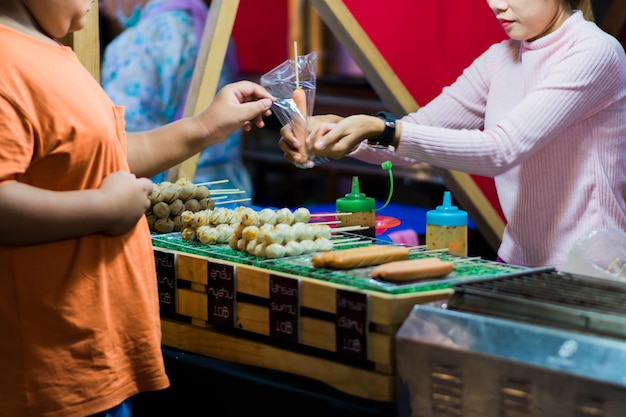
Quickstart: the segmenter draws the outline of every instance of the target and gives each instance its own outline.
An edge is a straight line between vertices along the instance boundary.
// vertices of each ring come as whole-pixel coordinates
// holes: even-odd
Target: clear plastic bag
[[[273,111],[282,125],[294,124],[294,132],[305,146],[301,149],[301,153],[306,153],[308,160],[304,163],[295,164],[300,168],[311,168],[317,164],[327,161],[325,158],[310,156],[306,147],[307,117],[312,116],[316,90],[316,74],[317,56],[315,52],[297,57],[297,67],[295,59],[289,59],[260,77],[260,83],[271,94],[276,98]],[[306,98],[306,114],[302,113],[294,99],[294,92],[298,87],[304,91]],[[296,126],[302,127],[299,131]]]
[[[615,229],[600,229],[592,232],[587,236],[579,240],[574,244],[569,253],[563,266],[560,270],[564,272],[621,281],[626,281],[626,233]]]

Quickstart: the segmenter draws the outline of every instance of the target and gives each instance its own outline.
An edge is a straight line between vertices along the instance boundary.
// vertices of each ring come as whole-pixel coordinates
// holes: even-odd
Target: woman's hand
[[[362,141],[367,138],[376,138],[381,136],[385,126],[384,121],[378,117],[365,115],[355,115],[344,118],[333,115],[308,117],[307,126],[309,130],[307,138],[307,147],[309,155],[315,155],[335,159],[339,159],[356,150]],[[285,157],[289,162],[303,164],[307,162],[298,151],[299,142],[292,130],[290,125],[286,125],[281,130],[282,137],[279,142],[279,147],[283,150]]]
[[[284,152],[284,156],[286,160],[293,164],[307,164],[307,156],[302,154],[299,150],[301,145],[299,140],[294,132],[292,124],[287,124],[280,129],[281,137],[278,144],[280,149]],[[319,115],[317,116],[309,116],[307,119],[307,130],[306,147],[309,153],[314,153],[313,145],[320,135],[326,132],[330,129],[338,122],[342,120],[341,116],[331,115]]]
[[[311,152],[318,155],[338,160],[357,149],[361,142],[367,138],[375,138],[381,136],[385,126],[384,121],[378,117],[365,115],[354,115],[345,118],[334,124],[328,124],[320,126],[317,132],[315,139],[312,143],[312,148]]]

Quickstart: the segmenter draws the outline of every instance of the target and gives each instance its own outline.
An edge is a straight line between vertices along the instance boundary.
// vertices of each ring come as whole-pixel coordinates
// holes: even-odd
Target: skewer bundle
[[[250,207],[241,206],[234,209],[222,208],[207,209],[196,212],[184,211],[181,215],[182,230],[181,234],[183,239],[208,244],[221,244],[228,243],[232,249],[262,258],[277,258],[330,250],[334,247],[331,240],[333,228],[324,223],[309,223],[312,216],[308,209],[302,207],[292,211],[288,207],[275,210],[267,208],[257,211]],[[317,216],[335,216],[336,213],[314,215]]]
[[[295,223],[309,223],[311,216],[309,210],[305,208],[299,208],[292,212],[290,209],[286,208],[275,210],[267,208],[257,211],[250,207],[244,206],[240,206],[234,209],[224,208],[226,207],[209,208],[197,211],[186,210],[181,213],[181,221],[183,228],[191,227],[196,228],[200,226],[216,226],[220,224],[228,224],[232,225],[241,224],[245,226],[255,226],[259,227],[265,224],[275,225],[280,224],[291,225]]]
[[[228,189],[210,190],[206,185],[228,182],[228,180],[221,180],[195,184],[187,179],[181,178],[174,182],[164,181],[154,185],[150,198],[151,205],[146,214],[151,232],[166,233],[183,230],[182,219],[182,212],[189,212],[194,213],[207,210],[213,210],[216,205],[233,203],[250,200],[249,198],[221,201],[222,198],[226,198],[225,194],[234,194],[246,192],[238,189]]]
[[[196,211],[213,208],[215,207],[215,203],[210,197],[210,191],[205,185],[196,185],[186,179],[182,178],[173,183],[168,181],[162,182],[154,185],[153,190],[149,198],[151,203],[150,207],[146,212],[148,223],[151,231],[162,233],[169,233],[173,231],[182,231],[181,215],[183,211]]]
[[[195,212],[189,211],[184,211],[181,215],[181,224],[182,228],[181,233],[182,238],[189,241],[199,242],[205,244],[224,244],[228,243],[236,225],[240,223],[242,218],[246,212],[254,211],[251,207],[240,206],[235,209],[222,208],[206,209]]]
[[[312,223],[297,222],[292,224],[283,223],[275,224],[266,223],[260,226],[252,225],[247,226],[242,223],[236,226],[229,242],[231,249],[246,253],[261,258],[272,259],[324,251],[332,250],[333,246],[331,239],[331,229],[328,225]]]

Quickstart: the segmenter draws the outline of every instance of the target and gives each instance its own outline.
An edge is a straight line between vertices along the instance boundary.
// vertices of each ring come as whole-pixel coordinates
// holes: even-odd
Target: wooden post
[[[232,31],[240,0],[212,0],[197,58],[183,115],[184,117],[196,115],[203,111],[212,101],[215,96],[222,68]],[[168,180],[173,181],[179,178],[194,180],[199,154],[196,154],[179,165],[170,169],[167,176]]]
[[[309,0],[325,23],[350,54],[381,99],[385,102],[391,111],[399,115],[416,111],[419,107],[412,96],[381,54],[345,5],[342,0]],[[468,212],[487,242],[495,251],[499,247],[504,229],[504,223],[500,216],[469,174],[450,170],[437,169],[449,189],[463,208]]]

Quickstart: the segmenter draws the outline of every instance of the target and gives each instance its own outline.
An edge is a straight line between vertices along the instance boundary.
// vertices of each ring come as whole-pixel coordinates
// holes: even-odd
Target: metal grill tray
[[[626,283],[585,276],[546,270],[489,279],[476,282],[458,284],[453,286],[453,292],[448,301],[448,309],[468,311],[527,322],[553,326],[566,329],[583,331],[626,339]]]
[[[167,234],[152,234],[153,246],[165,249],[248,265],[309,278],[313,278],[342,284],[362,289],[370,290],[393,294],[410,293],[433,290],[449,289],[455,284],[474,280],[505,276],[523,271],[528,271],[528,268],[475,258],[461,257],[445,253],[422,250],[411,250],[410,260],[434,256],[454,262],[454,270],[444,278],[432,280],[424,280],[399,284],[371,279],[371,272],[374,267],[361,268],[345,271],[340,271],[329,269],[319,269],[312,266],[311,262],[312,254],[274,259],[263,259],[234,250],[224,244],[210,245],[184,240],[178,232]],[[389,241],[371,240],[377,244],[395,245]],[[352,246],[346,245],[342,249],[361,245]],[[355,235],[348,233],[344,234],[349,237]]]

